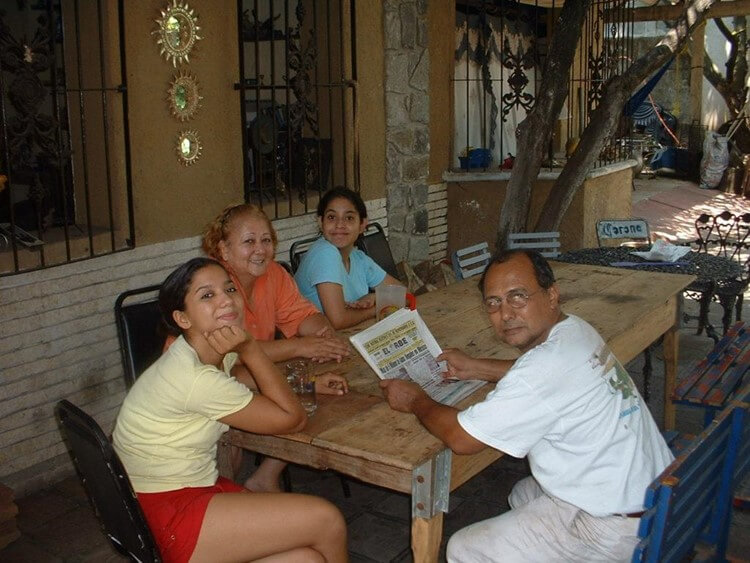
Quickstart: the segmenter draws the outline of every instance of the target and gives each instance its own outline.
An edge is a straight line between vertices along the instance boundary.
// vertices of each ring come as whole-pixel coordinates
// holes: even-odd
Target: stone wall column
[[[428,191],[427,180],[429,168],[429,63],[427,36],[427,0],[386,0],[384,4],[386,151],[386,190],[390,245],[396,261],[420,262],[429,258],[427,197]]]

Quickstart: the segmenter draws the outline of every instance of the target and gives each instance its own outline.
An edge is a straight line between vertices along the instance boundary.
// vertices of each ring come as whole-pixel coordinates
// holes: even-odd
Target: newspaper
[[[445,370],[444,362],[439,362],[435,359],[442,351],[418,312],[404,308],[397,311],[366,329],[349,337],[352,344],[381,379],[410,379],[420,385],[433,400],[448,405],[453,405],[483,385],[485,381],[473,380],[446,380],[441,375]]]

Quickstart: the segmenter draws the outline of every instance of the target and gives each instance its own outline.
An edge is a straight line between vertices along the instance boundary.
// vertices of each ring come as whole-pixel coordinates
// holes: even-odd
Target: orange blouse
[[[231,276],[243,298],[244,308],[244,329],[257,340],[266,341],[274,340],[276,327],[288,338],[297,335],[299,326],[305,318],[320,312],[313,304],[301,295],[292,276],[278,263],[271,261],[268,265],[266,272],[255,280],[250,300],[231,268],[225,263],[223,264]]]

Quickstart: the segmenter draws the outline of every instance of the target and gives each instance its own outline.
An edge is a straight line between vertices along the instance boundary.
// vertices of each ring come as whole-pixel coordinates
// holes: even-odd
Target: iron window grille
[[[497,168],[507,157],[517,154],[516,128],[534,105],[550,38],[554,31],[555,16],[563,2],[520,2],[512,0],[456,0],[456,48],[454,54],[454,131],[452,157],[453,166],[465,165],[472,149],[484,148],[491,157],[491,164],[486,160],[476,167]],[[558,145],[565,146],[565,140],[578,137],[601,99],[603,85],[611,77],[622,72],[631,62],[633,50],[632,19],[628,17],[628,3],[614,0],[597,0],[592,4],[583,27],[576,57],[570,75],[567,99],[560,116],[557,130],[552,132]],[[626,141],[630,136],[627,124],[614,137],[600,155],[597,166],[627,158],[633,149]],[[553,142],[550,142],[549,165],[555,164]]]
[[[356,119],[357,109],[357,85],[356,81],[354,3],[349,0],[238,0],[240,81],[235,87],[240,91],[240,110],[243,130],[244,188],[245,201],[261,205],[271,218],[303,215],[315,207],[321,193],[337,184],[359,189],[358,135]]]
[[[107,254],[134,246],[124,59],[122,4],[99,0],[30,0],[23,2],[5,2],[0,12],[0,180],[0,276],[42,268]]]

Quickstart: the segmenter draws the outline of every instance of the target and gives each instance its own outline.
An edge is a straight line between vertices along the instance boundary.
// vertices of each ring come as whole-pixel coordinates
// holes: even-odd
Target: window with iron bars
[[[122,65],[122,4],[103,0],[31,0],[22,2],[3,2],[0,14],[0,275],[13,274],[107,254],[132,246],[133,230],[131,207],[124,69]]]
[[[359,178],[356,119],[357,103],[355,52],[354,3],[349,0],[238,0],[240,60],[240,81],[235,87],[240,90],[244,156],[245,200],[262,206],[271,219],[301,215],[315,209],[321,193],[337,184],[359,190]]]
[[[518,151],[516,129],[535,103],[549,41],[554,31],[553,24],[563,3],[550,0],[523,2],[508,0],[456,0],[456,15],[454,65],[454,130],[452,163],[455,168],[496,169],[504,164],[509,165]],[[565,148],[571,151],[601,98],[605,82],[629,66],[633,54],[632,19],[627,16],[629,3],[616,0],[597,0],[592,4],[582,29],[577,53],[569,78],[568,95],[552,135],[547,162],[548,166],[562,166]],[[628,123],[624,121],[622,127],[601,154],[597,164],[601,165],[628,158],[634,150]]]

